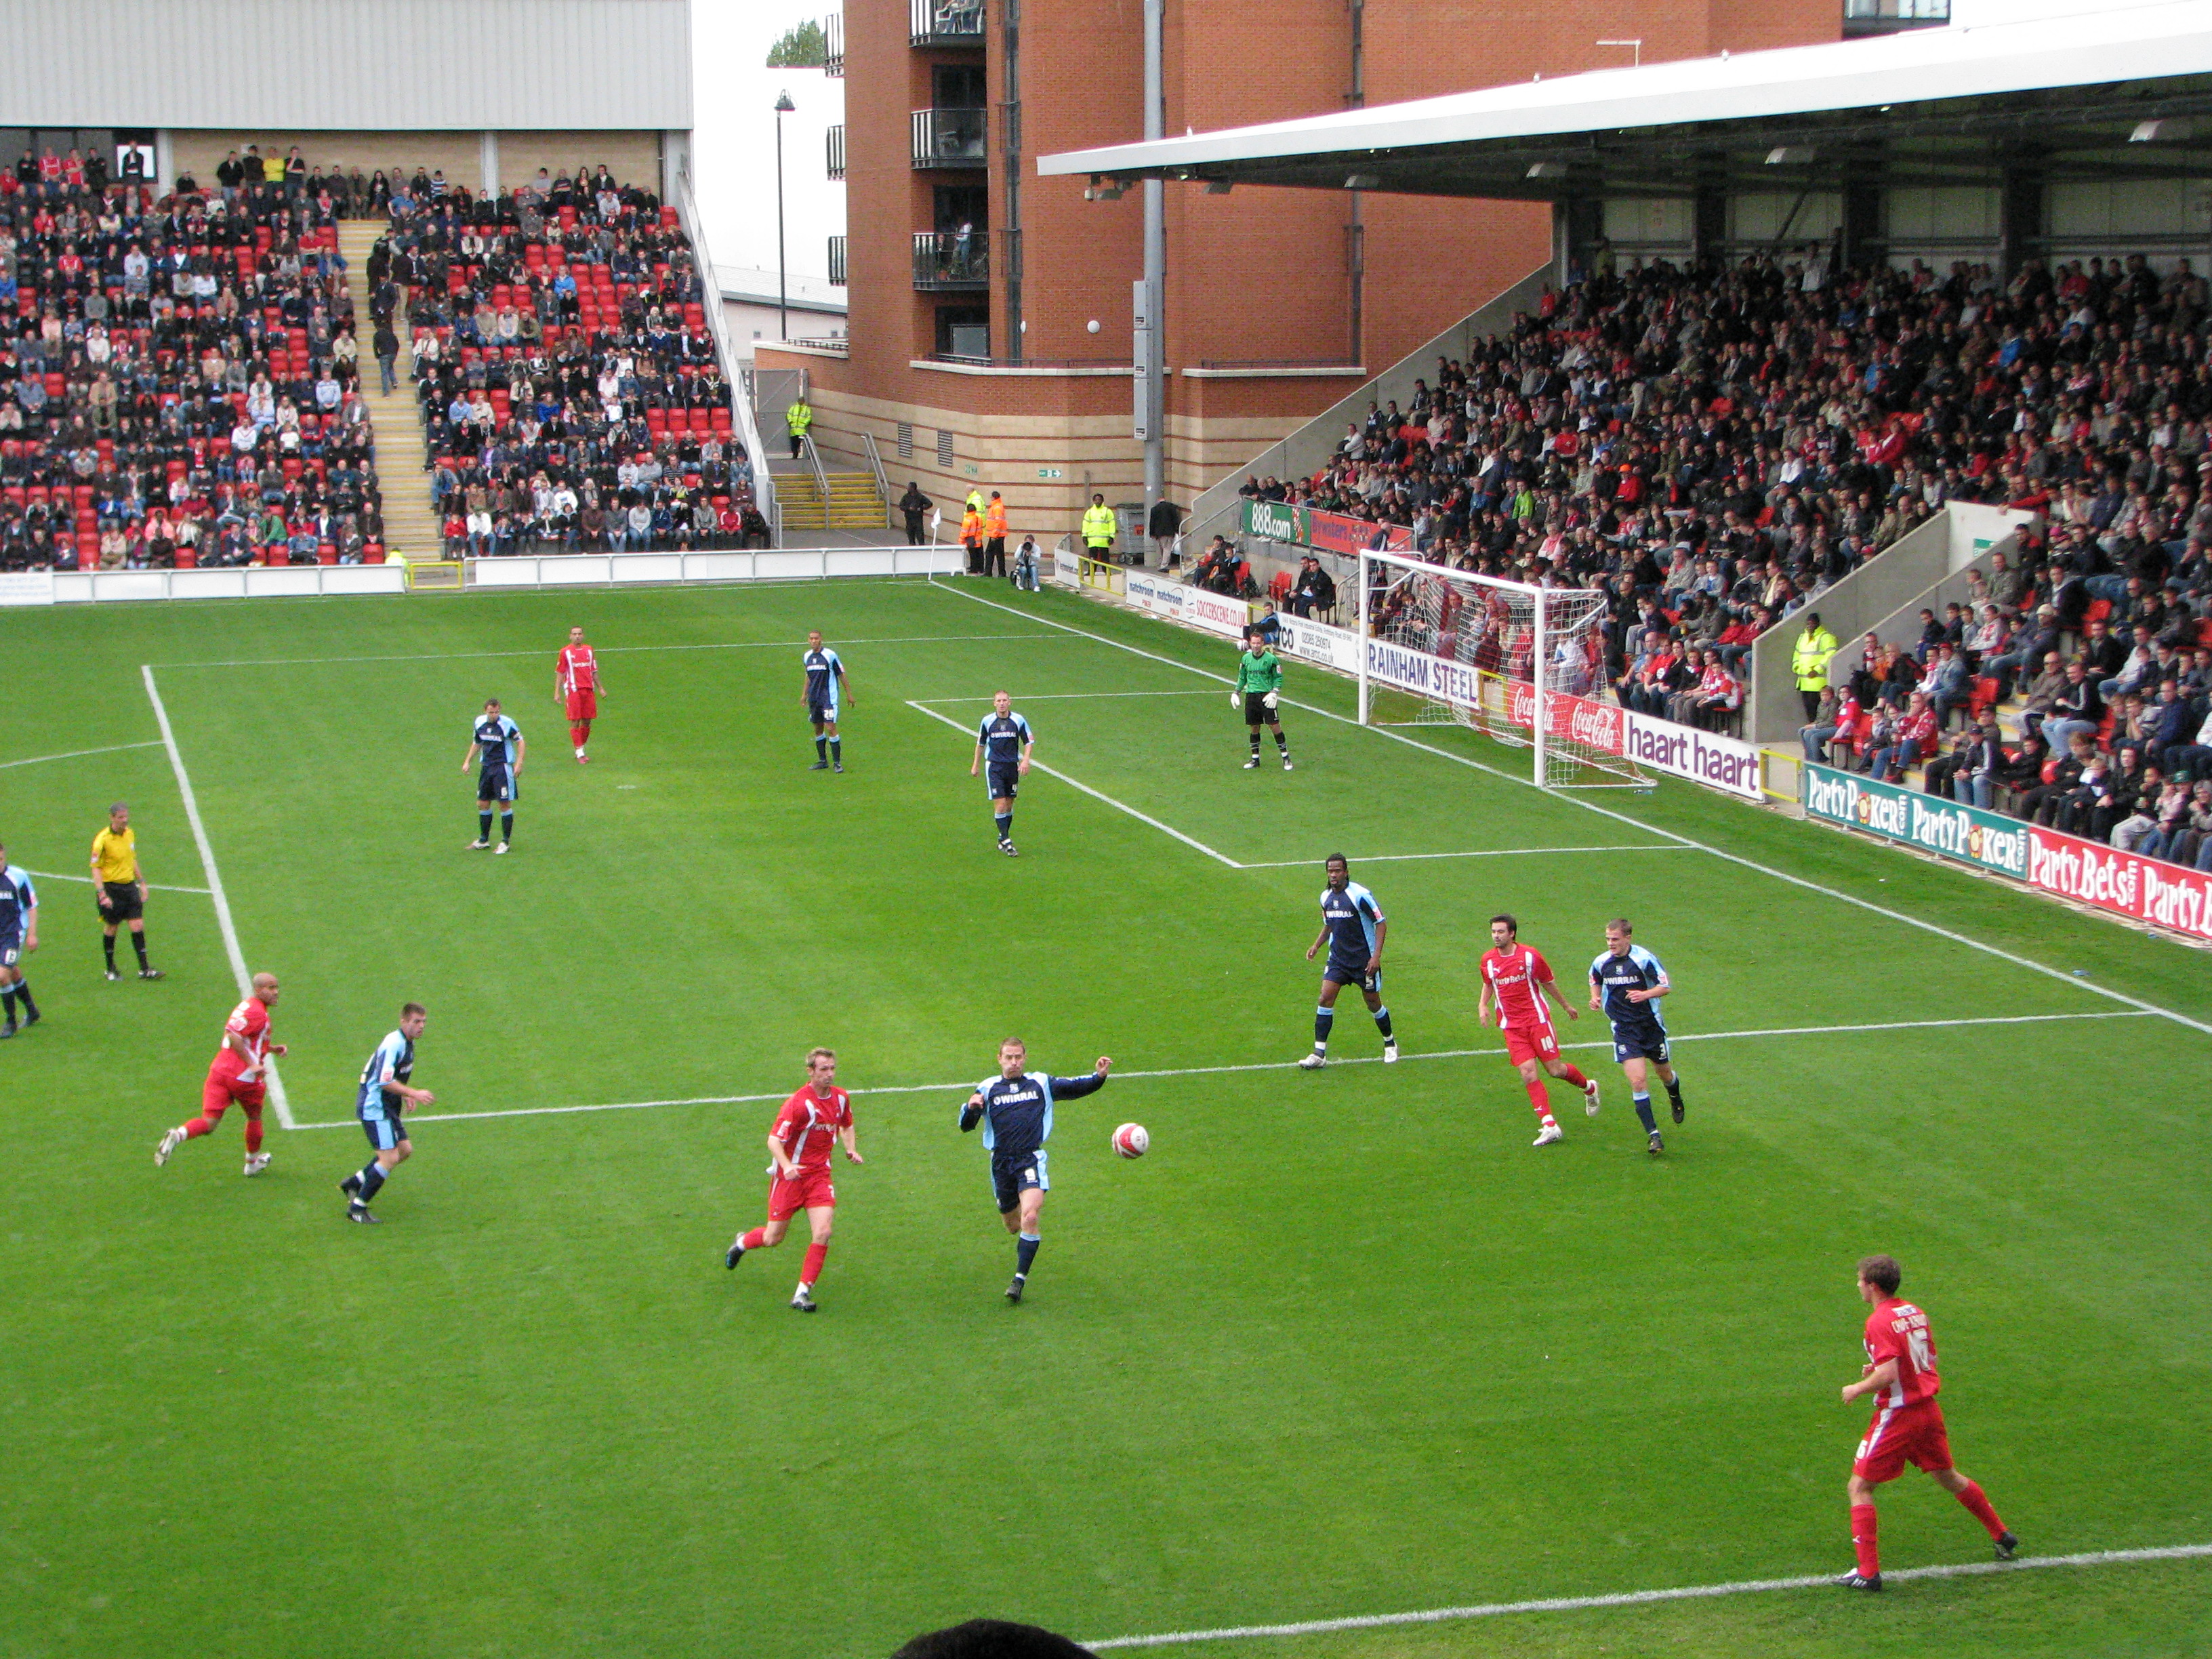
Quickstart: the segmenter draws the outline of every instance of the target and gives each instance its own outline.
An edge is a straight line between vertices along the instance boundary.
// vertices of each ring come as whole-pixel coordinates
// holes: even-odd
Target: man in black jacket
[[[1310,554],[1304,556],[1290,596],[1290,606],[1293,613],[1301,617],[1310,617],[1317,611],[1328,611],[1336,605],[1336,589],[1333,578],[1320,565],[1317,557]]]
[[[906,538],[909,545],[922,545],[925,532],[925,519],[933,505],[932,499],[920,491],[917,482],[910,480],[906,491],[897,504],[903,517]]]
[[[1148,519],[1147,529],[1158,554],[1160,568],[1166,568],[1182,529],[1182,511],[1175,504],[1164,497],[1152,505]]]

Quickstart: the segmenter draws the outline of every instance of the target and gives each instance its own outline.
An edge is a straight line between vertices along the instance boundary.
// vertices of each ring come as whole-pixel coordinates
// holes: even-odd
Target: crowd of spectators
[[[372,317],[380,329],[404,312],[436,501],[448,550],[483,556],[533,550],[683,549],[766,545],[769,527],[756,505],[753,461],[734,434],[731,394],[704,313],[707,293],[674,209],[601,169],[551,176],[489,197],[419,176],[389,191],[390,231],[373,255],[368,276]]]
[[[2032,508],[2047,527],[1972,612],[1930,620],[1955,634],[1950,659],[1911,641],[1897,649],[1945,717],[1976,702],[1957,680],[1989,659],[2008,696],[2042,605],[2077,629],[2092,602],[2129,603],[2115,627],[2147,619],[2154,641],[2190,645],[2205,610],[2205,526],[2199,472],[2212,401],[2204,346],[2212,292],[2185,258],[2161,275],[2139,256],[2050,267],[2032,260],[2007,284],[1984,265],[1832,271],[1820,261],[1757,258],[1728,268],[1605,270],[1546,298],[1542,309],[1416,383],[1408,407],[1372,404],[1323,469],[1292,484],[1252,477],[1243,493],[1405,526],[1422,558],[1512,579],[1607,588],[1605,678],[1621,702],[1678,719],[1741,703],[1741,673],[1753,640],[1954,499]]]
[[[328,207],[282,181],[206,188],[184,176],[165,197],[137,176],[112,179],[103,155],[26,155],[0,174],[0,568],[59,570],[350,560],[382,556],[374,435],[358,393],[352,301]]]

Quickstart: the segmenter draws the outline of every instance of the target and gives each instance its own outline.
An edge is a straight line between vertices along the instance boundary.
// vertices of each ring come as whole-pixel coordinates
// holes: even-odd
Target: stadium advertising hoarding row
[[[1808,763],[1803,769],[1803,804],[1808,817],[1884,837],[1945,859],[2001,875],[2045,892],[2201,939],[2212,939],[2212,876],[2036,825],[1824,766]]]
[[[1281,502],[1247,500],[1243,506],[1242,522],[1244,533],[1350,556],[1373,549],[1402,553],[1411,546],[1410,532],[1402,526],[1385,526],[1346,515]]]
[[[1735,739],[1567,694],[1552,691],[1548,710],[1549,730],[1592,750],[1628,758],[1646,769],[1686,779],[1753,801],[1761,800],[1759,755],[1752,746]],[[1370,681],[1428,700],[1480,711],[1522,729],[1534,729],[1534,688],[1484,676],[1471,665],[1311,622],[1283,617],[1279,651],[1356,676],[1364,648]]]
[[[1148,612],[1232,638],[1239,637],[1251,621],[1251,609],[1245,602],[1132,569],[1125,580],[1125,595],[1130,603]]]

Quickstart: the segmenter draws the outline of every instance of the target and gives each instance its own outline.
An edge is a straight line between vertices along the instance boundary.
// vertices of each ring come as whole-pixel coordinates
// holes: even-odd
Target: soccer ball
[[[1149,1136],[1143,1125],[1133,1122],[1121,1124],[1112,1133],[1112,1146],[1116,1154],[1124,1158],[1135,1158],[1144,1156],[1149,1147]]]

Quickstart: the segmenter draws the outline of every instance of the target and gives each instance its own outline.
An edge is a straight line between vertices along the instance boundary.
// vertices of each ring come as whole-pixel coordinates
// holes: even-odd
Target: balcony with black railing
[[[843,28],[842,14],[832,12],[823,19],[825,48],[823,71],[827,77],[842,77],[845,72],[845,53]]]
[[[910,44],[915,47],[983,47],[985,26],[983,0],[910,0]]]
[[[830,125],[825,131],[825,176],[831,180],[841,180],[846,177],[846,128],[842,123]]]
[[[980,168],[988,165],[988,112],[980,108],[933,107],[911,112],[912,166],[917,169],[952,168]]]
[[[1950,21],[1950,0],[1843,0],[1843,34],[1848,39],[1944,26]]]
[[[848,238],[844,234],[828,236],[827,244],[828,280],[832,285],[845,286],[848,283]]]
[[[913,287],[920,292],[987,291],[989,285],[989,246],[988,231],[972,230],[915,233],[913,239]]]

